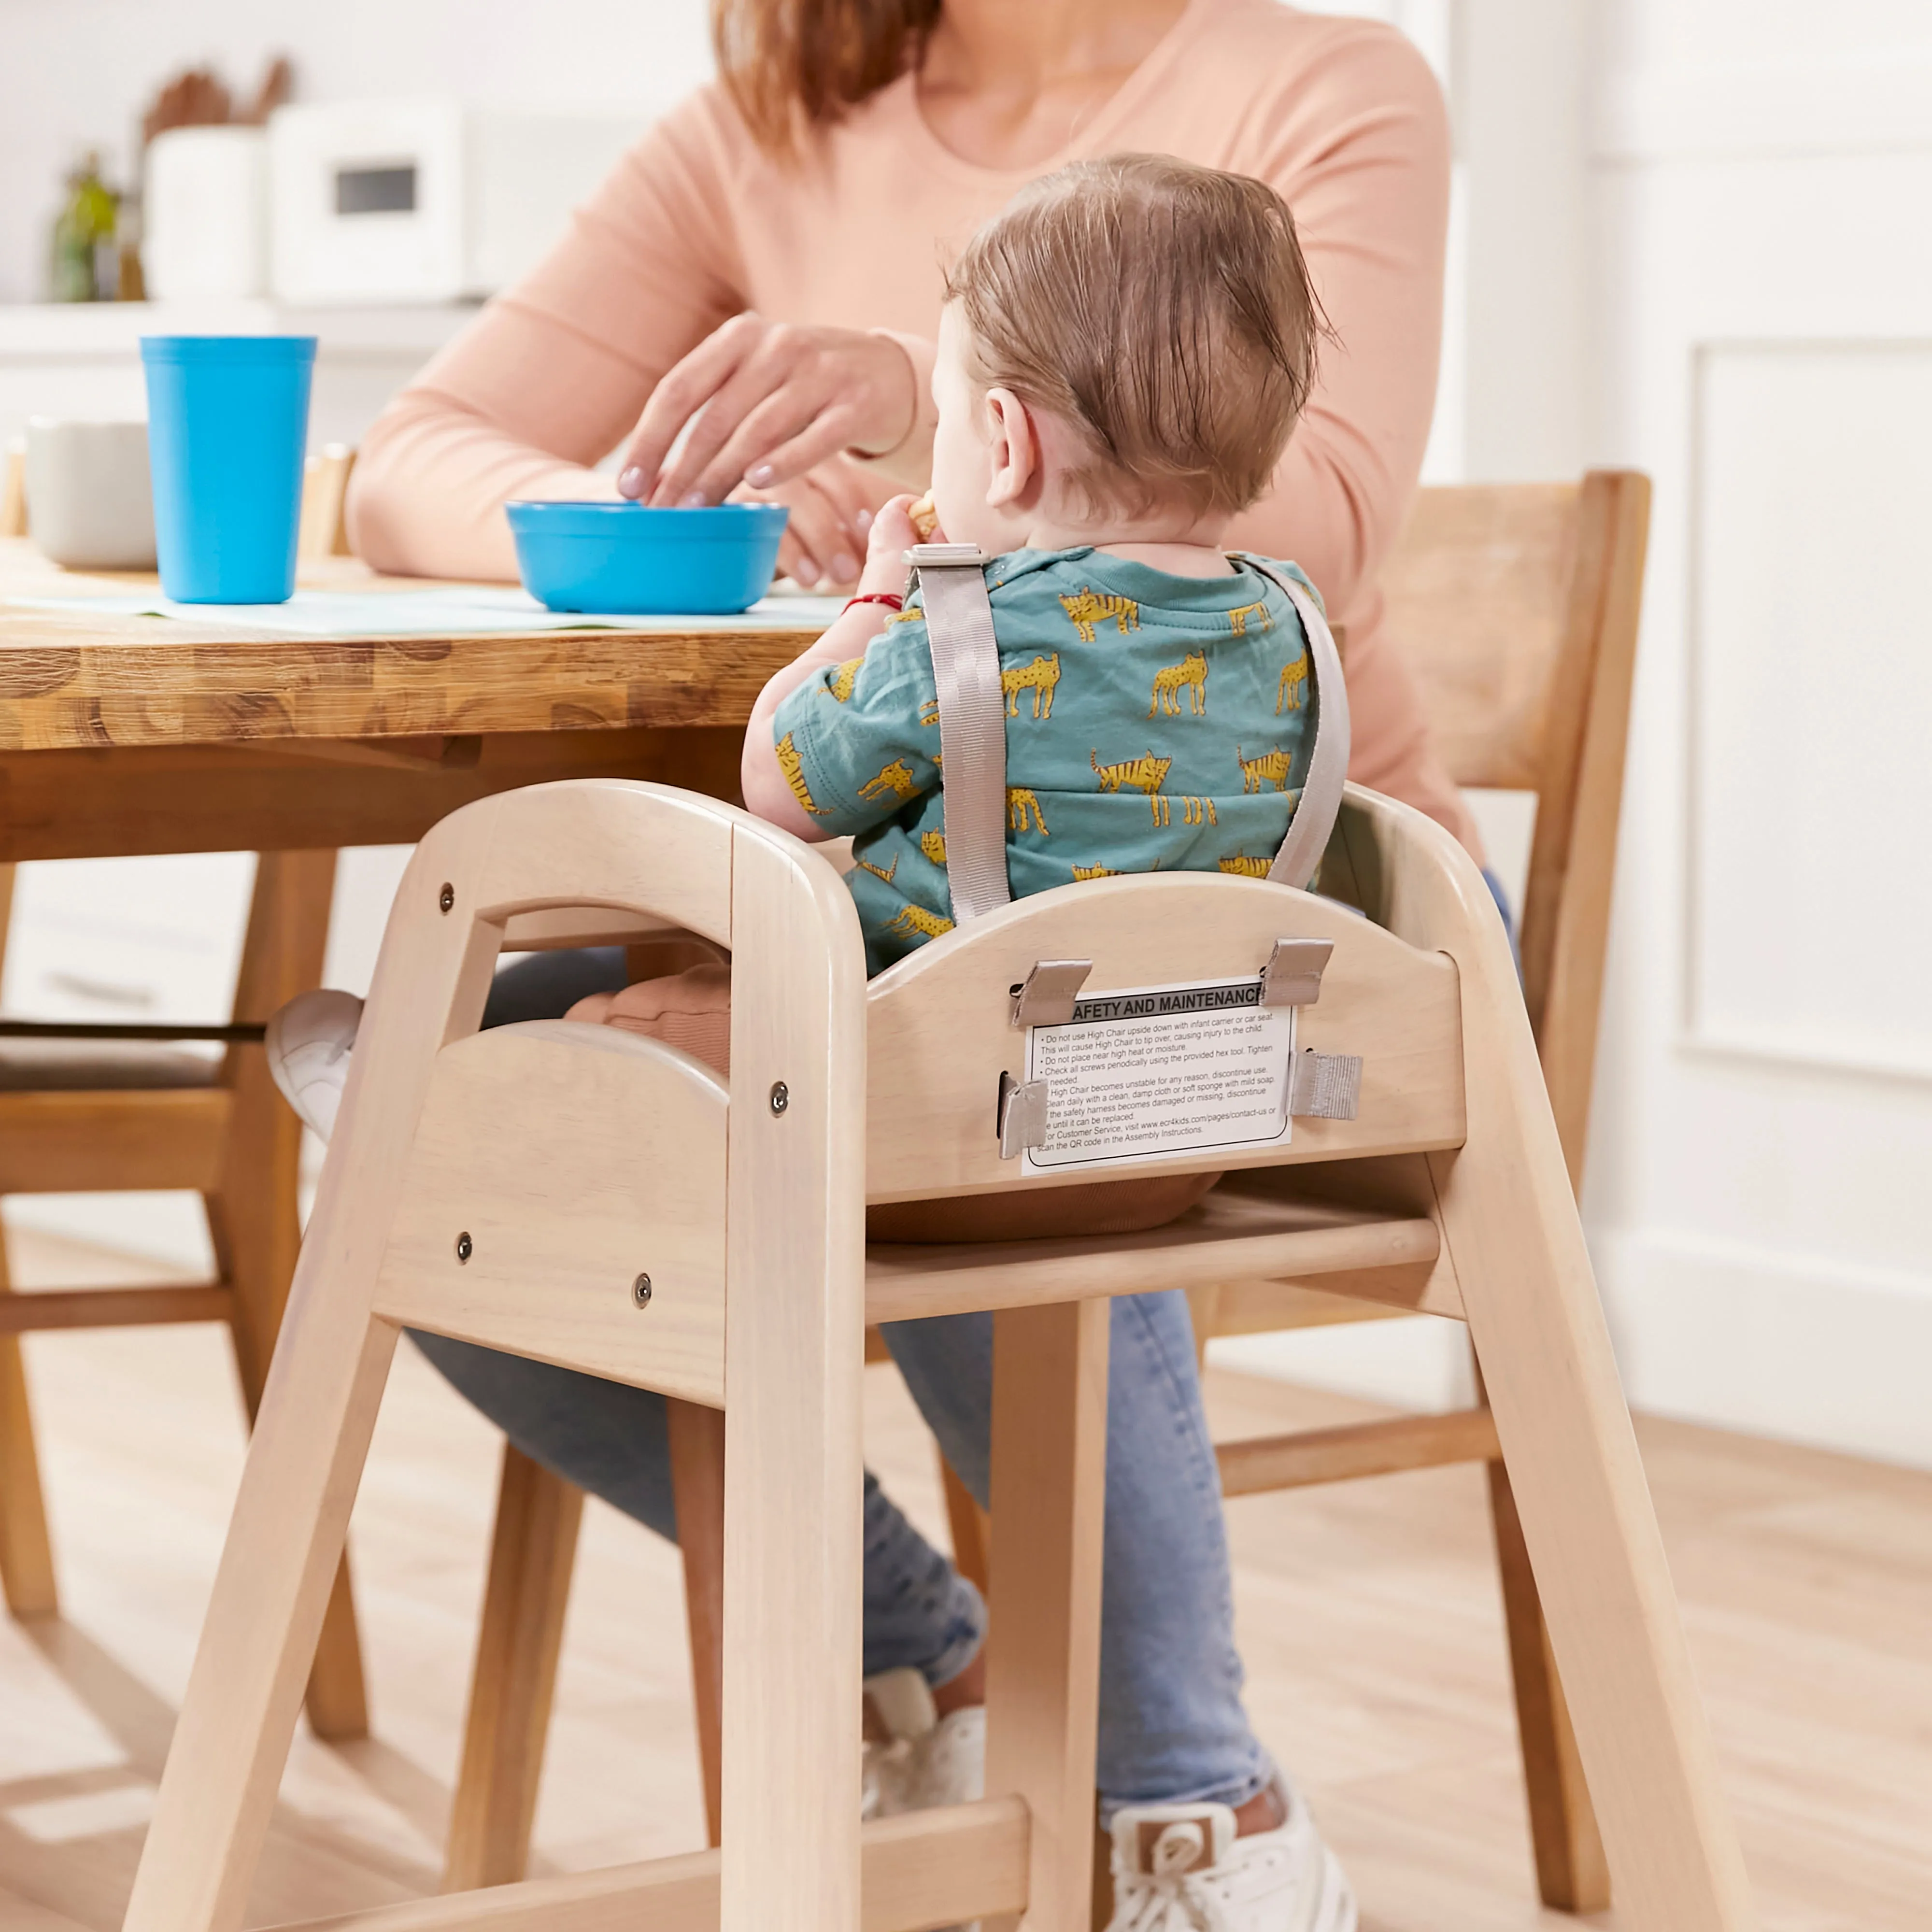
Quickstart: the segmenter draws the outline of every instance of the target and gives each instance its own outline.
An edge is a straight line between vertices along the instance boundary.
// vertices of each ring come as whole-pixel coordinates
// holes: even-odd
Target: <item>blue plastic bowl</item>
[[[507,507],[523,583],[531,594],[553,610],[639,614],[724,614],[741,612],[764,595],[772,578],[788,510],[776,504],[730,504],[694,508],[646,508],[632,502],[512,502]]]

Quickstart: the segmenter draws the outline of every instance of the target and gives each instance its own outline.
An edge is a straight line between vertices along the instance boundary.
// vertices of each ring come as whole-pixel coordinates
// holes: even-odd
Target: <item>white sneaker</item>
[[[269,1069],[277,1086],[297,1115],[325,1142],[331,1138],[348,1076],[350,1054],[363,1011],[363,1000],[344,992],[319,989],[298,995],[280,1009],[267,1023],[264,1044]]]
[[[1276,1830],[1238,1838],[1233,1810],[1216,1804],[1126,1808],[1115,1814],[1112,1826],[1114,1906],[1107,1932],[1357,1932],[1358,1906],[1341,1867],[1318,1833],[1304,1800],[1284,1785],[1288,1820]]]
[[[887,1742],[868,1742],[865,1748],[861,1817],[869,1819],[976,1801],[984,1795],[986,1720],[983,1707],[964,1707],[940,1718],[922,1673],[902,1667],[865,1680],[865,1692],[891,1736]]]
[[[985,1796],[986,1713],[983,1706],[967,1706],[940,1718],[922,1672],[904,1666],[865,1679],[864,1691],[891,1737],[889,1743],[868,1742],[864,1749],[861,1816],[868,1820],[973,1802]],[[938,1928],[938,1932],[980,1932],[980,1921],[968,1924]]]

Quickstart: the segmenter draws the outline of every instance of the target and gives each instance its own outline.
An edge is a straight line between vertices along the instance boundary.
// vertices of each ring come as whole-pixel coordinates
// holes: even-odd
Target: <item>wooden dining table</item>
[[[652,778],[723,796],[736,796],[742,730],[762,684],[818,634],[815,622],[792,629],[581,628],[429,636],[294,635],[225,621],[219,606],[193,620],[26,606],[8,600],[98,598],[153,587],[152,577],[67,573],[45,562],[27,538],[0,538],[0,862],[234,850],[283,851],[412,842],[458,806],[505,789],[552,779],[610,776]],[[423,587],[378,576],[354,559],[332,556],[303,567],[302,586],[339,593]]]
[[[16,1338],[27,1330],[213,1319],[229,1322],[250,1414],[264,1384],[298,1247],[296,1124],[274,1092],[258,1046],[262,1022],[290,996],[320,982],[338,848],[412,842],[452,810],[488,794],[548,780],[644,778],[735,798],[744,725],[763,683],[818,634],[821,605],[791,628],[700,623],[429,634],[291,634],[220,610],[158,616],[88,607],[83,600],[152,596],[154,577],[62,572],[22,538],[0,538],[0,868],[20,861],[242,850],[262,854],[232,1016],[204,1033],[230,1042],[217,1084],[182,1094],[6,1093],[0,1140],[0,1192],[63,1192],[94,1187],[194,1189],[207,1201],[222,1277],[209,1286],[12,1293],[0,1259],[0,1579],[16,1615],[51,1614],[57,1604]],[[329,1607],[309,1689],[310,1719],[322,1737],[358,1736],[368,1726],[359,1644],[346,1566]],[[354,559],[333,556],[303,565],[298,587],[340,597],[428,587],[380,578]]]

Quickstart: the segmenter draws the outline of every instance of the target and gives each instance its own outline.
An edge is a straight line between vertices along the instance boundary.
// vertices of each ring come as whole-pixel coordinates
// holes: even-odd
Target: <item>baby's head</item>
[[[944,536],[997,553],[1027,544],[1140,540],[1215,543],[1228,520],[1264,494],[1309,393],[1322,322],[1286,203],[1264,183],[1162,157],[1128,154],[1075,164],[1034,182],[974,237],[949,278],[934,382],[939,412],[934,454],[934,499]]]

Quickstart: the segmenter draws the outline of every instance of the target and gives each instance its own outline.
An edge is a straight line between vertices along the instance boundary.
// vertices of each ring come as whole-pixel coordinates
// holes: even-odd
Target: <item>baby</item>
[[[1129,155],[1073,165],[1036,182],[974,237],[949,278],[932,386],[938,412],[930,506],[898,497],[877,514],[858,593],[816,644],[766,685],[749,721],[741,770],[748,808],[808,841],[853,835],[852,890],[873,974],[952,928],[932,654],[916,596],[905,598],[906,550],[928,538],[980,548],[1006,700],[1006,866],[1013,897],[1118,873],[1181,868],[1263,876],[1286,832],[1308,764],[1308,652],[1298,615],[1278,584],[1221,544],[1231,520],[1266,491],[1310,391],[1321,322],[1287,206],[1263,183],[1162,158]],[[580,1001],[569,1016],[655,1035],[728,1072],[728,969],[721,958]],[[334,1114],[356,1015],[306,1018],[280,1016],[270,1060],[304,1118]]]
[[[748,727],[741,775],[748,808],[808,840],[854,834],[850,874],[872,974],[952,928],[936,686],[926,628],[915,596],[902,603],[907,549],[929,538],[982,548],[1006,709],[1007,872],[1013,897],[1120,872],[1183,868],[1264,875],[1286,832],[1308,760],[1306,644],[1290,599],[1264,573],[1220,548],[1229,522],[1266,490],[1310,389],[1320,322],[1287,206],[1262,183],[1157,157],[1124,156],[1070,166],[1036,183],[974,238],[949,279],[932,386],[938,410],[930,501],[892,500],[876,517],[858,594],[816,644],[766,685]],[[724,972],[716,968],[596,997],[574,1012],[669,1038],[722,1064]]]

